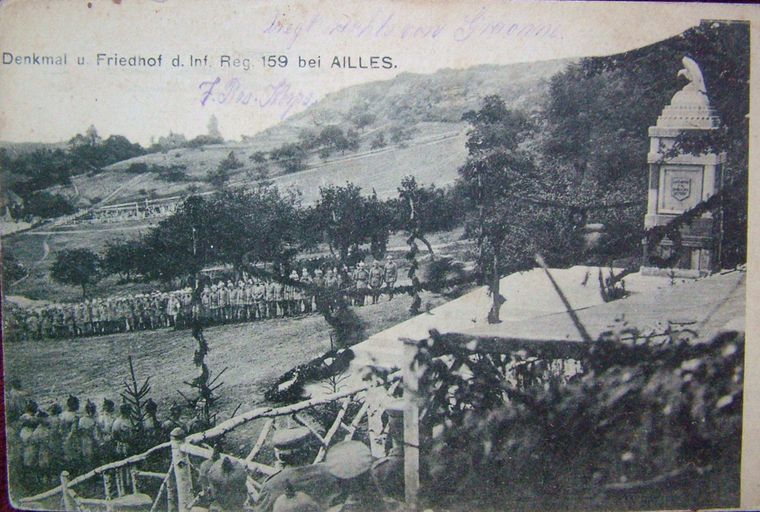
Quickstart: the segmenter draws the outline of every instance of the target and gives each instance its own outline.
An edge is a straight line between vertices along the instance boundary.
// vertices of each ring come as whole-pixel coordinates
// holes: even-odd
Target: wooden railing
[[[143,453],[101,466],[72,479],[66,470],[60,476],[61,484],[50,490],[20,500],[21,505],[39,504],[60,495],[63,509],[67,511],[103,510],[108,512],[122,510],[158,510],[164,496],[167,512],[190,510],[199,497],[193,483],[191,458],[206,460],[214,455],[207,443],[244,425],[257,421],[263,422],[256,440],[245,459],[225,452],[219,454],[245,467],[248,473],[248,493],[255,501],[265,479],[279,471],[279,467],[259,460],[262,450],[275,428],[275,418],[288,417],[307,428],[319,443],[320,447],[313,463],[322,461],[329,446],[338,440],[352,439],[361,423],[367,421],[372,445],[376,447],[382,445],[382,428],[377,428],[383,406],[378,402],[372,405],[366,396],[373,396],[371,386],[363,385],[344,391],[282,407],[260,407],[231,418],[205,431],[184,436],[180,427],[171,432],[170,441],[155,446]],[[336,402],[341,404],[326,432],[301,413],[315,407]],[[139,469],[138,465],[143,464],[152,456],[165,450],[170,453],[170,462],[166,473]],[[87,498],[79,495],[75,488],[99,476],[103,478],[103,498]],[[140,493],[140,479],[161,480],[160,487],[153,498]],[[351,403],[356,403],[359,409],[349,418]],[[398,385],[400,374],[392,375],[394,387]],[[387,396],[387,391],[381,388],[374,396]]]

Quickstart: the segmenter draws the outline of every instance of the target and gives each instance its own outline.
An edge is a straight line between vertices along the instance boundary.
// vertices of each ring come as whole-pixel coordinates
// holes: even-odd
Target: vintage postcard
[[[4,419],[3,471],[9,504],[21,510],[109,511],[419,511],[756,509],[760,504],[760,364],[758,302],[757,178],[757,27],[760,11],[755,5],[587,2],[245,0],[0,0],[0,166]]]

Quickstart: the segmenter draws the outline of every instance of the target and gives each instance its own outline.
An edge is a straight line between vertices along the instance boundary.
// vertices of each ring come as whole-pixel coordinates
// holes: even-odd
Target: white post
[[[416,394],[419,389],[419,373],[412,368],[412,363],[417,353],[417,346],[415,342],[410,340],[404,340],[404,358],[403,363],[404,399],[405,404],[403,418],[404,422],[404,464],[405,498],[407,509],[412,511],[417,510],[417,501],[420,484],[419,465],[419,411]]]
[[[174,512],[177,510],[176,503],[176,496],[175,489],[176,481],[173,474],[173,465],[170,470],[170,474],[168,478],[166,483],[167,505],[167,512]]]
[[[381,386],[377,386],[368,389],[366,393],[365,402],[367,405],[367,411],[368,433],[371,452],[374,458],[380,458],[385,456],[385,443],[386,435],[383,431],[382,416],[384,409],[384,402],[387,395],[385,389]]]
[[[136,476],[137,469],[131,466],[130,470],[130,474],[132,489],[133,494],[137,494],[138,492],[137,475]]]
[[[111,500],[112,489],[111,484],[111,474],[106,471],[103,475],[103,480],[105,499],[107,501],[106,506],[106,512],[112,512],[113,508],[110,502]]]
[[[172,463],[176,484],[176,490],[177,508],[179,512],[185,512],[188,506],[193,500],[193,492],[189,461],[188,456],[181,451],[181,447],[183,443],[183,433],[181,428],[177,427],[170,433],[171,439]]]
[[[70,475],[68,471],[63,471],[60,476],[64,510],[68,512],[77,510],[77,506],[75,501],[69,492],[68,485]]]

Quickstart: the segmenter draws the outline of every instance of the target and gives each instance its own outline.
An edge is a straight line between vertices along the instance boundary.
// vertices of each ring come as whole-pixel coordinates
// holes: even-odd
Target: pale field
[[[196,377],[197,370],[192,363],[193,352],[197,345],[189,330],[166,329],[78,339],[7,343],[3,346],[4,373],[6,380],[18,376],[22,384],[41,405],[46,406],[55,401],[64,402],[69,393],[101,403],[103,397],[109,397],[118,402],[123,380],[129,376],[127,357],[132,354],[137,375],[141,379],[150,376],[152,387],[151,396],[159,403],[159,416],[163,417],[172,401],[183,402],[177,390],[186,392],[189,388],[182,382]],[[304,317],[210,327],[203,332],[211,348],[206,360],[213,374],[229,367],[221,379],[224,383],[220,391],[221,399],[218,405],[221,416],[226,418],[239,405],[243,411],[263,402],[263,391],[287,370],[323,354],[330,349],[330,328],[321,315],[313,314]],[[391,302],[384,295],[379,304],[354,309],[365,325],[365,338],[410,317],[408,310],[411,301],[410,297],[397,295]],[[440,296],[425,292],[423,296],[423,310],[438,306],[447,300]]]

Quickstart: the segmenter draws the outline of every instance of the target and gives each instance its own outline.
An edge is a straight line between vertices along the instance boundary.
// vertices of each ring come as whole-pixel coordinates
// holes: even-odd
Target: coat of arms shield
[[[673,178],[671,182],[671,196],[678,201],[682,201],[686,199],[690,196],[691,190],[691,178]]]

